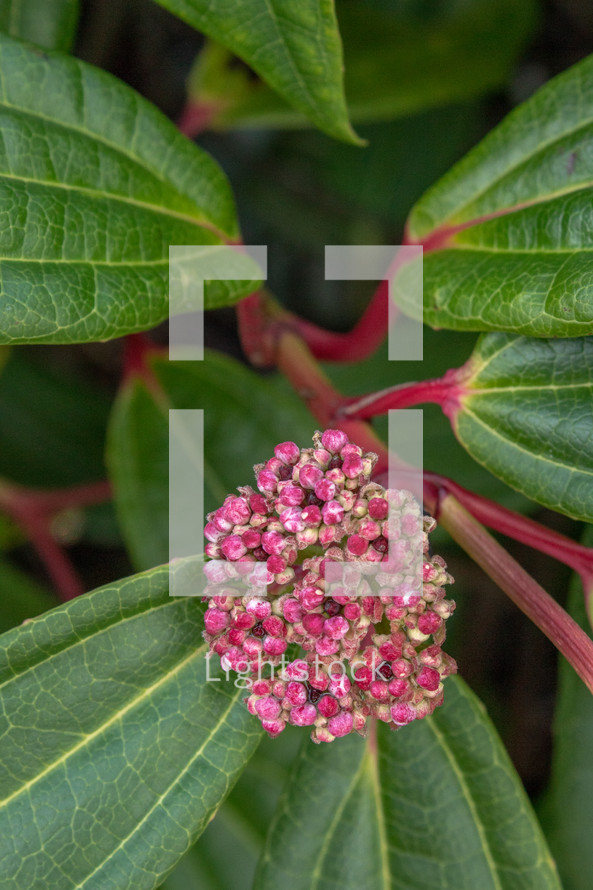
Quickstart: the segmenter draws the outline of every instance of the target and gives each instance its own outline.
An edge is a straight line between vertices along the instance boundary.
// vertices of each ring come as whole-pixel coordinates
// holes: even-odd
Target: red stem
[[[293,318],[293,327],[301,336],[315,357],[320,360],[356,362],[367,358],[379,347],[387,335],[388,325],[388,281],[381,281],[363,315],[351,331],[347,333],[339,333],[327,331],[310,322],[295,316]]]
[[[453,495],[448,494],[441,500],[439,514],[441,524],[472,558],[542,631],[567,659],[589,689],[593,693],[593,641],[536,581],[532,578],[459,502]]]
[[[360,397],[356,397],[346,400],[338,410],[337,415],[357,419],[368,419],[394,409],[400,409],[427,402],[439,404],[447,416],[454,417],[460,407],[459,400],[464,391],[460,384],[460,369],[447,371],[441,378],[399,385]]]
[[[2,481],[0,485],[0,508],[21,527],[35,548],[47,571],[61,600],[68,601],[84,592],[84,586],[66,553],[55,540],[51,532],[51,520],[56,513],[64,509],[86,506],[108,500],[111,495],[109,483],[104,481],[55,490],[34,490]]]

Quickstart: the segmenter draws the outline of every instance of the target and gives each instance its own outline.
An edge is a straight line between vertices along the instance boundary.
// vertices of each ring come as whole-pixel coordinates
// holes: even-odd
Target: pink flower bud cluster
[[[255,468],[257,491],[246,485],[209,516],[206,528],[206,586],[205,638],[225,669],[250,676],[249,708],[272,737],[288,724],[311,726],[313,741],[330,741],[354,731],[365,735],[369,718],[376,717],[396,728],[431,713],[443,700],[443,679],[456,670],[455,661],[442,651],[446,622],[455,604],[445,598],[444,586],[452,581],[440,556],[429,556],[428,534],[437,523],[423,515],[411,492],[385,489],[370,479],[377,457],[352,444],[341,430],[314,434],[314,448],[299,449],[293,441],[277,445],[273,458]],[[303,659],[292,656],[303,650]]]

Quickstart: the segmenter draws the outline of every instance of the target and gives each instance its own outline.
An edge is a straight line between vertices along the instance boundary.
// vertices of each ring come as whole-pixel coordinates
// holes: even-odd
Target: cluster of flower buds
[[[409,491],[385,489],[370,479],[377,456],[363,451],[337,429],[314,434],[312,448],[300,449],[293,441],[277,445],[273,458],[255,468],[257,491],[245,485],[208,516],[205,534],[207,540],[205,638],[225,669],[245,677],[251,693],[246,703],[272,737],[290,724],[311,727],[313,741],[330,741],[354,731],[364,735],[373,716],[396,728],[430,714],[443,700],[443,678],[456,671],[455,661],[442,650],[446,622],[455,604],[445,598],[444,586],[452,581],[440,556],[429,556],[428,535],[437,523],[423,512]]]

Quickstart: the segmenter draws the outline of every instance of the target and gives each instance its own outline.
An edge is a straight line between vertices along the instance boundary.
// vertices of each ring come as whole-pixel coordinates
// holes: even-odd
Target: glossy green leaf
[[[148,890],[157,886],[208,822],[258,744],[262,731],[242,702],[243,693],[228,682],[207,682],[201,619],[203,607],[196,597],[170,598],[168,591],[169,570],[165,566],[108,586],[57,609],[3,636],[0,660],[0,789],[0,886],[13,890],[90,888]]]
[[[519,49],[533,25],[535,4],[531,0],[518,4],[511,0],[479,0],[438,3],[428,12],[425,4],[379,4],[362,0],[341,0],[336,7],[344,46],[346,98],[351,119],[359,123],[391,119],[426,109],[475,97],[502,84]],[[287,127],[308,126],[308,119],[271,90],[253,79],[247,70],[236,67],[230,53],[220,45],[208,44],[199,55],[190,79],[190,95],[196,102],[213,108],[209,124],[213,128],[278,126]]]
[[[453,417],[454,430],[461,443],[476,460],[505,482],[539,503],[578,519],[593,520],[593,337],[569,340],[541,340],[498,333],[482,336],[466,368],[467,376],[463,379],[460,407]]]
[[[358,139],[350,127],[344,96],[342,51],[333,0],[301,0],[297,3],[286,0],[275,0],[271,3],[263,0],[219,0],[214,4],[205,0],[156,0],[163,6],[209,36],[219,41],[245,61],[292,105],[304,114],[317,126],[329,135],[355,143]]]
[[[0,35],[0,124],[3,136],[0,152],[0,200],[5,214],[0,234],[0,342],[41,342],[62,343],[108,339],[156,325],[168,316],[168,258],[170,245],[214,245],[237,236],[234,206],[226,179],[215,163],[185,138],[155,108],[115,78],[74,59],[58,54],[40,52]],[[234,301],[253,287],[253,283],[223,282],[206,285],[205,308]]]
[[[273,380],[263,378],[233,359],[208,351],[204,362],[171,362],[161,357],[150,362],[161,390],[152,389],[142,378],[131,378],[123,387],[114,406],[108,438],[107,460],[121,523],[130,554],[136,566],[142,569],[168,558],[169,489],[168,408],[204,408],[204,486],[205,512],[215,509],[223,502],[225,496],[241,485],[254,484],[253,466],[271,456],[275,445],[292,437],[303,446],[309,442],[316,427],[307,411],[296,398],[286,398],[283,389],[277,389]]]
[[[290,890],[338,887],[346,890],[486,890],[561,890],[555,871],[534,813],[502,744],[480,702],[460,679],[452,678],[446,681],[445,704],[431,717],[394,732],[379,724],[376,745],[352,736],[318,747],[306,739],[272,823],[254,886],[256,890],[281,887]]]
[[[301,728],[288,726],[279,738],[271,739],[265,736],[232,791],[202,835],[162,885],[162,890],[251,890],[255,870],[270,822],[294,760],[297,756],[303,736]]]
[[[564,890],[589,890],[593,871],[593,851],[590,828],[593,823],[593,764],[591,756],[593,749],[593,696],[566,660],[561,658],[559,668],[559,684],[554,725],[554,741],[551,780],[540,810],[542,824],[562,878]],[[569,610],[574,619],[591,635],[591,626],[587,618],[582,587],[579,578],[574,576],[569,597]],[[589,528],[582,541],[589,546],[593,546],[593,529]]]
[[[593,245],[591,219],[593,184],[593,55],[549,82],[524,104],[518,108],[417,202],[408,224],[408,239],[424,243],[424,319],[430,326],[469,330],[503,330],[539,337],[573,337],[593,333]],[[405,309],[414,313],[401,292],[398,298]]]
[[[28,41],[49,49],[69,50],[73,44],[79,12],[79,0],[0,0],[0,30],[13,37]]]

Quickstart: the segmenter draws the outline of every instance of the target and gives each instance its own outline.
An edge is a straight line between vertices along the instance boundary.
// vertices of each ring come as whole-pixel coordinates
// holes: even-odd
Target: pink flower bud
[[[302,622],[303,626],[308,633],[313,636],[319,636],[323,631],[324,623],[324,619],[322,615],[318,613],[310,613],[303,616]]]
[[[262,470],[257,476],[257,485],[261,492],[275,492],[277,487],[278,479],[270,470]]]
[[[343,431],[331,429],[323,432],[321,439],[324,448],[332,454],[338,454],[348,444],[348,437]]]
[[[307,701],[307,690],[303,683],[301,683],[294,681],[287,683],[285,696],[292,707],[304,705]]]
[[[358,557],[362,556],[367,551],[369,542],[359,535],[351,535],[347,541],[347,548],[349,552]]]
[[[337,640],[342,639],[346,634],[350,628],[348,621],[339,615],[326,619],[323,626],[325,634],[332,639]]]
[[[323,479],[323,471],[318,467],[311,464],[307,464],[299,469],[299,483],[305,488],[310,489],[314,489],[317,483]]]
[[[278,532],[273,531],[263,532],[261,543],[264,550],[270,555],[280,555],[285,546],[286,540],[284,536]]]
[[[441,626],[442,620],[439,615],[432,611],[428,611],[418,616],[418,627],[423,634],[429,635],[433,633]]]
[[[420,531],[420,521],[421,521],[419,517],[408,514],[403,517],[401,523],[404,534],[408,536],[412,536],[416,534]]]
[[[353,721],[352,714],[348,712],[342,712],[328,720],[328,729],[331,734],[336,737],[342,737],[350,733],[353,727]]]
[[[342,469],[345,476],[350,479],[356,479],[363,471],[363,462],[361,458],[353,455],[346,458],[343,463]]]
[[[391,714],[393,722],[397,725],[402,726],[412,722],[416,717],[416,712],[408,703],[399,703],[391,707]]]
[[[304,549],[316,543],[318,539],[318,532],[316,528],[305,528],[304,530],[296,533],[296,542],[299,549]]]
[[[385,498],[379,497],[373,497],[368,504],[368,512],[370,517],[374,520],[379,521],[385,519],[388,514],[388,502]]]
[[[276,615],[272,615],[263,621],[262,625],[267,634],[269,634],[274,637],[280,637],[282,638],[286,636],[286,626],[282,618]]]
[[[267,512],[267,508],[265,498],[261,495],[256,493],[250,494],[249,503],[250,507],[253,512],[258,514],[265,515]]]
[[[315,645],[315,651],[322,657],[336,654],[339,650],[339,642],[328,637],[324,636],[316,640]]]
[[[248,551],[242,541],[241,536],[237,535],[230,535],[220,544],[223,555],[229,560],[235,561],[241,558]]]
[[[252,613],[244,612],[240,612],[232,618],[232,627],[243,630],[250,629],[256,622],[255,616]]]
[[[303,608],[308,611],[313,610],[323,602],[324,596],[323,591],[320,589],[312,586],[308,586],[299,591],[298,598]]]
[[[337,524],[341,522],[344,516],[344,508],[335,500],[330,500],[323,505],[321,512],[322,512],[323,522],[328,526]]]
[[[241,536],[242,542],[247,548],[252,549],[256,548],[260,545],[261,541],[261,534],[254,529],[248,528]]]
[[[321,500],[328,501],[334,499],[336,492],[336,486],[334,482],[324,478],[317,482],[314,488],[315,496]]]
[[[417,677],[416,679],[419,686],[420,686],[428,691],[433,691],[437,690],[440,683],[440,675],[438,671],[433,668],[425,666]]]
[[[251,511],[245,498],[239,497],[235,497],[230,499],[224,508],[224,517],[234,525],[241,525],[247,522],[251,515]]]
[[[315,505],[311,505],[304,508],[301,514],[302,519],[307,527],[316,528],[321,524],[322,516],[319,506]]]
[[[305,498],[305,494],[300,486],[290,483],[284,483],[282,486],[279,500],[281,505],[288,506],[296,506],[301,504]]]
[[[309,673],[309,665],[302,659],[296,659],[296,660],[287,664],[284,670],[285,675],[291,680],[303,682],[308,679]]]
[[[349,621],[357,621],[361,616],[361,607],[357,604],[353,604],[349,603],[344,606],[343,613],[345,618]]]
[[[339,705],[335,698],[329,695],[325,695],[318,701],[317,708],[320,714],[326,718],[331,718],[337,714],[339,710]]]
[[[347,676],[344,673],[332,675],[330,678],[328,688],[329,693],[337,699],[340,699],[347,695],[351,688],[351,683]]]
[[[298,507],[295,506],[289,507],[280,514],[280,520],[285,529],[290,533],[294,533],[304,530],[305,524],[301,516],[301,511]]]
[[[312,703],[307,703],[294,708],[290,711],[289,722],[294,725],[301,726],[305,726],[312,725],[315,721],[317,717],[317,712],[315,707]]]
[[[271,612],[271,604],[268,600],[254,598],[248,601],[245,607],[248,613],[254,616],[255,621],[261,621],[267,618]]]
[[[273,555],[268,558],[266,565],[268,570],[273,574],[277,574],[284,571],[287,567],[286,562],[281,556],[277,556]]]
[[[406,694],[409,688],[409,681],[402,679],[398,679],[394,678],[389,682],[388,687],[389,692],[393,697],[398,698]]]
[[[341,488],[344,485],[346,477],[340,468],[332,468],[325,472],[325,476],[326,480],[333,482],[337,488]]]
[[[206,631],[214,636],[219,633],[227,627],[229,623],[229,617],[228,612],[225,612],[216,608],[208,608],[204,615],[204,622]]]
[[[280,734],[284,730],[285,726],[285,721],[278,719],[274,720],[262,720],[262,726],[267,733],[273,738]]]
[[[204,535],[207,540],[214,543],[219,542],[224,536],[225,532],[217,528],[213,522],[208,522],[204,529]]]
[[[274,455],[283,463],[288,465],[292,465],[296,463],[300,456],[300,450],[294,442],[288,441],[275,446]]]
[[[286,651],[287,645],[286,640],[268,636],[264,640],[263,649],[265,653],[271,656],[279,656]]]

